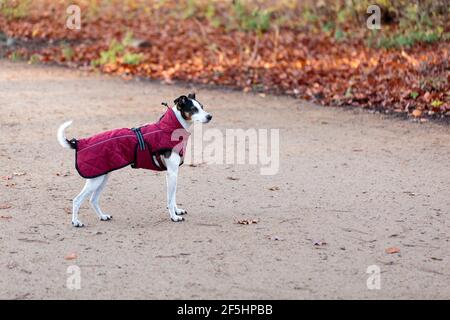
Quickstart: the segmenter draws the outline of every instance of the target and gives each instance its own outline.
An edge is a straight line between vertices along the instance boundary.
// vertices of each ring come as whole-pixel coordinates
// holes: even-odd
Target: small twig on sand
[[[345,236],[356,240],[357,240],[361,242],[370,243],[376,242],[378,240],[374,239],[369,240],[363,239],[362,239],[358,237],[347,235]]]
[[[30,243],[37,242],[35,243],[40,243],[49,244],[49,242],[41,240],[35,239],[33,239],[21,238],[17,240],[22,241]]]
[[[342,230],[348,232],[355,232],[363,234],[366,234],[367,236],[368,233],[355,229],[351,228],[343,228],[341,227]]]

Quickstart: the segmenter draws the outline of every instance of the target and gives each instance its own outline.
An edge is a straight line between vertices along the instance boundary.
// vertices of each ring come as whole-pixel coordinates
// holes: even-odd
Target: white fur
[[[76,227],[83,227],[84,225],[78,218],[79,209],[86,198],[90,196],[90,203],[98,217],[102,221],[112,220],[112,216],[106,214],[100,209],[99,202],[100,196],[106,185],[109,174],[105,175],[90,179],[86,179],[86,182],[81,192],[73,199],[72,220],[72,225]],[[183,221],[184,219],[181,215],[187,214],[186,210],[177,207],[176,202],[176,193],[179,168],[182,159],[179,154],[172,152],[168,158],[162,156],[162,160],[167,169],[167,173],[166,177],[167,183],[167,206],[170,217],[174,222]],[[198,107],[199,112],[195,113],[189,121],[185,120],[175,106],[173,109],[177,118],[184,128],[188,130],[191,125],[194,121],[205,123],[209,122],[212,117],[208,118],[209,113],[205,112],[197,101],[192,99],[193,103]],[[58,128],[57,137],[59,144],[65,148],[70,148],[70,144],[66,140],[64,130],[72,124],[72,121],[67,121]]]
[[[211,119],[212,117],[209,113],[203,110],[200,103],[194,99],[191,99],[195,107],[197,107],[198,111],[198,112],[192,115],[191,120],[194,122],[208,123]],[[211,118],[207,119],[209,115]]]
[[[172,152],[169,158],[164,158],[165,165],[167,169],[166,182],[167,180],[167,205],[169,212],[170,218],[175,222],[183,220],[183,217],[177,215],[181,214],[185,214],[186,211],[177,208],[176,201],[176,196],[177,182],[180,160],[181,162],[181,157],[176,153]]]
[[[71,120],[64,123],[58,128],[57,135],[57,139],[60,145],[65,148],[70,148],[70,144],[67,142],[64,131],[65,131],[67,127],[68,127],[72,124],[72,120]]]
[[[108,174],[91,179],[87,179],[84,187],[80,193],[73,199],[72,222],[73,226],[78,227],[83,227],[84,225],[78,218],[79,209],[81,205],[87,197],[91,196],[91,204],[97,214],[102,221],[109,220],[113,217],[111,217],[102,213],[99,207],[98,202],[100,195],[106,183],[108,177]]]
[[[183,127],[184,129],[188,130],[190,126],[190,125],[182,116],[180,112],[176,107],[172,107],[172,109],[174,112],[177,118],[177,119]]]

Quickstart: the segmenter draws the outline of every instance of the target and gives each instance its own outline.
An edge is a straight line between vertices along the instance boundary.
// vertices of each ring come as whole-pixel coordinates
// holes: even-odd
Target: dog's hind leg
[[[106,174],[101,184],[92,194],[90,201],[91,204],[98,217],[103,221],[111,220],[112,216],[103,213],[99,205],[99,199],[102,192],[108,180],[109,175],[107,174]]]
[[[81,205],[88,196],[89,196],[96,190],[100,187],[105,178],[105,175],[91,179],[87,179],[85,185],[82,190],[73,200],[72,222],[73,226],[78,227],[83,227],[84,225],[78,218],[78,213]]]

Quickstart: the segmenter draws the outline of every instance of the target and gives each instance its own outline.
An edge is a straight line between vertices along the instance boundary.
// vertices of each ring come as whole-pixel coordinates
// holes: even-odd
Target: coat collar
[[[187,121],[183,118],[181,114],[176,108],[177,107],[172,107],[171,109],[175,115],[178,121],[182,126],[185,130],[188,130],[190,126]]]
[[[188,134],[187,128],[188,130],[189,126],[185,119],[182,118],[181,114],[172,108],[168,108],[164,115],[159,120],[158,124],[161,129],[166,132],[172,132],[176,130],[181,129],[187,132]]]

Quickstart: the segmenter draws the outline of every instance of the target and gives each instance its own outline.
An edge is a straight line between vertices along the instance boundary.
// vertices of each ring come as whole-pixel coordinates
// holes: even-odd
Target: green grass
[[[194,17],[197,11],[197,4],[195,0],[188,0],[187,3],[186,7],[183,12],[182,18],[184,19],[188,19],[189,18]]]
[[[125,64],[136,65],[140,64],[143,58],[142,54],[133,53],[128,51],[128,49],[132,44],[134,39],[132,32],[127,32],[123,39],[120,42],[114,38],[109,45],[108,50],[102,51],[99,58],[91,62],[94,67],[101,66],[108,64],[116,64],[119,59]]]
[[[110,44],[108,50],[100,52],[100,58],[95,60],[92,62],[94,66],[104,65],[109,64],[115,64],[120,53],[121,55],[125,49],[125,46],[121,43],[114,39]]]
[[[412,31],[400,33],[395,33],[389,36],[384,35],[379,38],[376,43],[376,47],[381,48],[394,48],[411,47],[418,43],[432,43],[441,40],[441,34],[437,31],[431,30],[429,31]]]
[[[415,91],[414,91],[410,93],[410,97],[415,100],[419,95],[419,93]]]
[[[335,40],[338,41],[342,41],[346,39],[347,35],[344,31],[339,28],[338,27],[335,31],[334,36]]]
[[[28,16],[30,6],[32,1],[30,0],[13,1],[7,0],[0,0],[0,14],[4,16],[6,19],[11,20],[16,19],[20,19],[24,18]]]
[[[34,54],[29,58],[28,63],[31,64],[36,64],[40,62],[41,56],[38,54]]]
[[[216,8],[213,2],[208,2],[208,4],[205,13],[205,17],[214,28],[218,28],[222,25],[222,21],[221,20],[218,16],[217,13]]]
[[[104,13],[121,15],[128,13],[135,13],[140,10],[147,10],[150,17],[158,16],[159,19],[166,16],[178,19],[196,19],[206,23],[215,28],[222,28],[260,34],[276,29],[280,30],[284,27],[294,28],[298,31],[309,31],[326,34],[329,38],[339,41],[367,39],[368,46],[379,48],[396,48],[411,47],[419,43],[432,43],[438,41],[450,41],[450,32],[443,32],[448,29],[448,15],[450,9],[445,7],[446,12],[442,12],[445,0],[421,0],[421,2],[404,0],[381,0],[375,1],[382,9],[382,29],[372,31],[365,28],[366,9],[374,1],[366,0],[325,1],[325,6],[319,5],[319,1],[273,0],[229,0],[225,1],[201,0],[181,0],[176,2],[161,0],[144,1],[132,0],[123,1],[115,0],[85,0],[84,12],[87,20],[96,19]],[[20,19],[32,14],[34,0],[0,0],[0,13],[9,19]],[[103,64],[111,62],[125,54],[128,38],[111,44],[96,63]],[[112,13],[108,11],[115,5],[123,9]],[[120,48],[121,44],[126,48]]]
[[[125,64],[134,65],[138,65],[141,63],[143,56],[140,54],[126,52],[123,56],[122,58],[122,62]]]
[[[74,50],[69,45],[65,44],[63,44],[62,47],[62,51],[63,57],[64,57],[66,61],[71,61],[74,55]]]
[[[449,35],[443,31],[447,22],[444,17],[423,8],[419,9],[416,2],[411,2],[404,5],[404,10],[398,11],[399,17],[396,22],[391,25],[382,26],[382,30],[378,32],[372,32],[369,36],[369,46],[380,48],[408,48],[421,43],[425,44],[440,41],[448,41]]]
[[[255,31],[261,33],[268,31],[270,28],[272,12],[268,9],[253,8],[252,10],[245,6],[244,1],[239,0],[235,0],[232,9],[232,13],[235,21],[238,26],[241,30],[248,31]]]
[[[20,52],[15,51],[10,54],[10,57],[9,57],[12,62],[16,62],[23,61],[24,58]]]

